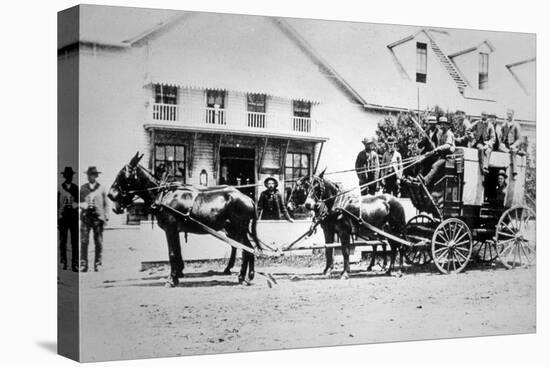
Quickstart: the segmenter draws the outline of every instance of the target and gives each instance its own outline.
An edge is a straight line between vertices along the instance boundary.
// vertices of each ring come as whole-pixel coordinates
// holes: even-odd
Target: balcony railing
[[[153,103],[151,115],[154,122],[157,122],[207,128],[251,131],[259,133],[263,132],[287,135],[302,135],[315,136],[318,129],[316,120],[310,118],[297,116],[246,111],[205,107],[201,108],[195,107],[186,107],[179,105]]]

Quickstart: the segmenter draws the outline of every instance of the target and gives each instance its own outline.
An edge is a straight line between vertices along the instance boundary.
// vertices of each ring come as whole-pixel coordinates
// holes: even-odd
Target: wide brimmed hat
[[[88,167],[87,171],[84,172],[85,174],[90,175],[94,174],[98,175],[103,172],[96,170],[98,169],[94,166],[89,166],[91,167]]]
[[[427,122],[429,124],[436,124],[437,122],[437,120],[435,116],[432,115],[428,117]]]
[[[490,118],[497,118],[497,115],[494,113],[489,113],[488,116]]]
[[[362,140],[362,143],[366,145],[371,144],[375,144],[375,139],[373,138],[364,137]]]
[[[441,116],[438,121],[439,124],[446,123],[444,124],[448,124],[449,122],[447,118],[448,117],[442,116]]]
[[[66,166],[62,172],[60,172],[63,176],[70,175],[74,175],[75,173],[72,168],[73,167]]]
[[[505,171],[505,170],[500,169],[497,175],[498,176],[504,176],[502,177],[506,178],[508,177]]]
[[[266,186],[266,188],[269,181],[273,181],[275,183],[275,187],[278,187],[278,181],[275,177],[271,176],[269,177],[267,177],[264,181],[264,186]]]
[[[386,144],[395,144],[397,141],[395,137],[393,136],[391,136],[386,139]]]
[[[488,116],[488,114],[484,111],[482,113],[481,111],[481,116],[482,120],[483,118],[487,118]]]

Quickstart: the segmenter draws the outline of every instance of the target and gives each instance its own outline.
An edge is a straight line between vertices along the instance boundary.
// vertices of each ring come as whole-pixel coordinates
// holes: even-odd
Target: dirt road
[[[336,270],[330,278],[319,275],[322,265],[321,259],[292,260],[259,262],[257,268],[272,273],[280,283],[271,289],[260,276],[251,286],[237,285],[235,275],[223,276],[215,272],[223,269],[223,262],[189,263],[185,269],[186,276],[178,288],[164,289],[165,268],[140,273],[137,267],[123,265],[134,255],[126,249],[119,249],[120,253],[105,254],[120,260],[117,267],[113,262],[107,264],[103,272],[82,274],[81,283],[82,357],[86,360],[97,360],[228,352],[423,339],[535,332],[535,268],[507,270],[492,266],[472,269],[457,275],[441,275],[428,269],[411,269],[401,278],[384,276],[375,272],[365,272],[366,264],[354,264],[350,280],[340,280]]]

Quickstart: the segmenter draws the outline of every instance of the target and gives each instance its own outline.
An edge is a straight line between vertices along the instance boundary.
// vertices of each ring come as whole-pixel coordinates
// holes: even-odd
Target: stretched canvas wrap
[[[251,351],[535,332],[536,114],[536,37],[531,34],[134,8],[82,5],[59,12],[58,21],[58,270],[58,353],[78,361],[93,361]]]

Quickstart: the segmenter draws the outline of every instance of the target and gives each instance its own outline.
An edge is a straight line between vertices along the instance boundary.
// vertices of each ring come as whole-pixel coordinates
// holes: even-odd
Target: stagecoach
[[[407,222],[407,240],[411,243],[407,246],[406,259],[413,264],[433,262],[441,273],[458,273],[466,267],[472,258],[490,262],[498,260],[507,268],[521,267],[534,264],[536,252],[535,235],[535,212],[524,204],[524,194],[526,163],[526,156],[517,156],[517,176],[512,180],[509,153],[493,152],[491,156],[489,174],[483,177],[480,172],[477,149],[457,148],[454,154],[447,156],[444,176],[430,190],[420,181],[409,181],[401,188],[410,198],[419,213]],[[500,170],[506,170],[508,178],[504,199],[498,197],[496,190],[497,175]]]

